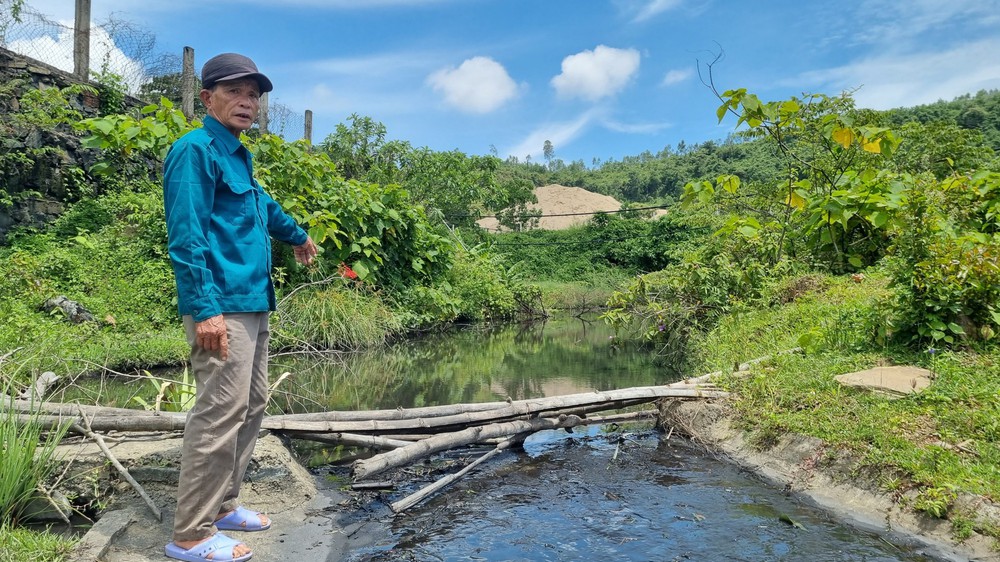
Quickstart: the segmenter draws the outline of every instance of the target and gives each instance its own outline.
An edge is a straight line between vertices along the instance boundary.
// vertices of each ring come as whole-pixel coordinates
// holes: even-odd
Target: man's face
[[[238,137],[242,131],[249,129],[256,118],[259,108],[260,90],[256,80],[250,78],[219,82],[210,90],[202,90],[200,96],[210,115],[214,117],[233,134]]]

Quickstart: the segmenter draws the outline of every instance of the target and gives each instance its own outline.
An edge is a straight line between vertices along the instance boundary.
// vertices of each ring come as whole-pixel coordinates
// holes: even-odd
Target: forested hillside
[[[1000,152],[1000,90],[981,90],[975,94],[967,94],[950,101],[943,100],[930,104],[907,108],[898,108],[887,112],[891,124],[900,125],[913,121],[924,123],[942,123],[955,124],[965,129],[979,130],[987,143],[995,151]]]
[[[688,181],[711,179],[723,173],[736,175],[746,182],[759,182],[775,177],[781,167],[774,146],[769,143],[744,137],[737,132],[722,141],[709,140],[689,145],[682,141],[675,147],[668,146],[655,153],[648,151],[616,161],[586,163],[580,160],[568,163],[554,157],[544,164],[508,160],[506,164],[529,176],[536,186],[552,183],[580,187],[627,201],[651,201],[670,202],[677,198]],[[1000,90],[990,90],[962,96],[953,100],[883,112],[867,112],[874,122],[900,129],[907,123],[917,123],[927,126],[948,126],[982,134],[985,145],[1000,153]],[[904,142],[899,151],[911,152]],[[949,142],[943,136],[938,141]]]

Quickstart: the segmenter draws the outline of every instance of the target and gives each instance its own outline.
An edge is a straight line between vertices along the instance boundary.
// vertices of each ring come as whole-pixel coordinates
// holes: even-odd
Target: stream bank
[[[951,522],[917,513],[904,505],[912,503],[913,493],[904,493],[898,498],[884,492],[854,459],[828,447],[822,440],[803,435],[785,434],[770,448],[762,450],[750,443],[747,435],[736,427],[724,401],[716,402],[664,400],[659,405],[661,427],[668,432],[684,435],[701,444],[711,453],[722,456],[792,494],[801,495],[835,516],[859,528],[881,533],[902,533],[925,543],[938,559],[952,561],[1000,561],[1000,554],[996,539],[975,532],[963,541],[954,540]],[[961,511],[976,514],[977,525],[995,527],[1000,526],[1000,507],[982,498],[962,494],[956,501]]]

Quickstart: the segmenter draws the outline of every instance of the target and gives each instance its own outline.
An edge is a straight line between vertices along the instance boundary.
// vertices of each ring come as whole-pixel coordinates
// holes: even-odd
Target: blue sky
[[[232,50],[251,56],[276,85],[271,99],[298,111],[314,111],[314,142],[318,142],[354,112],[385,123],[389,137],[436,150],[451,150],[541,160],[544,141],[552,141],[556,157],[568,162],[616,159],[686,143],[725,139],[734,122],[717,123],[714,110],[719,103],[698,78],[698,61],[706,62],[722,49],[726,56],[714,69],[719,89],[744,87],[769,101],[809,92],[835,94],[851,89],[860,106],[882,109],[923,104],[1000,86],[1000,0],[842,0],[835,2],[776,0],[261,0],[164,1],[94,0],[93,20],[104,21],[110,13],[144,27],[156,36],[158,50],[180,53],[185,44],[195,49],[197,68],[213,54]],[[35,11],[72,22],[71,0],[27,0]]]

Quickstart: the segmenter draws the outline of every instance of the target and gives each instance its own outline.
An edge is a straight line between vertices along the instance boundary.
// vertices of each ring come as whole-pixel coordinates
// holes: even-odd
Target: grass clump
[[[3,523],[0,527],[0,560],[7,562],[62,562],[70,560],[69,556],[77,541],[47,531],[39,532],[21,528],[17,528]]]
[[[35,413],[21,418],[13,408],[5,408],[0,414],[0,489],[0,525],[15,525],[20,521],[29,502],[39,496],[38,491],[39,487],[55,470],[55,448],[66,432],[68,426],[64,425],[57,429],[47,432],[38,420]],[[10,389],[11,385],[6,385],[6,390]],[[3,396],[9,395],[5,390]]]
[[[398,318],[377,292],[353,289],[344,283],[307,288],[291,294],[283,300],[271,323],[275,347],[282,348],[311,349],[355,349],[383,344],[403,330]]]

